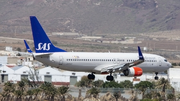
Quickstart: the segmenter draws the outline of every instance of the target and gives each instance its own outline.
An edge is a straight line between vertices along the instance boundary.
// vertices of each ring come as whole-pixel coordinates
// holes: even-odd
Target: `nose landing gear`
[[[157,80],[160,78],[156,75],[158,75],[158,72],[155,72],[156,76],[155,75],[154,79]]]

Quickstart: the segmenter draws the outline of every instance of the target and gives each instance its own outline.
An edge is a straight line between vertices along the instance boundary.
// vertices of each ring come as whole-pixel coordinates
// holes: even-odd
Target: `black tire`
[[[108,81],[113,81],[114,79],[114,77],[109,75],[106,77],[107,82]]]
[[[87,75],[88,79],[93,80],[95,79],[95,75],[93,74],[88,74],[88,77]]]
[[[88,76],[88,79],[91,79],[91,74],[88,74],[87,78]]]
[[[92,74],[92,80],[96,79],[95,78],[95,75]]]
[[[160,78],[157,76],[155,76],[154,79],[157,80]]]

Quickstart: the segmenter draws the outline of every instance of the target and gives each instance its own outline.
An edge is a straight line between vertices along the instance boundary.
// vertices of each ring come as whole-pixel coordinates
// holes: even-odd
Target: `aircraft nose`
[[[167,65],[170,69],[172,66],[172,65],[169,61]]]

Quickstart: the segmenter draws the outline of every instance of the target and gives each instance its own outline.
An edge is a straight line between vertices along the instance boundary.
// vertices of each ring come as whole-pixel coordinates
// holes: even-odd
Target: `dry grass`
[[[173,31],[168,31],[149,33],[144,33],[127,35],[123,34],[109,34],[104,36],[107,38],[115,38],[119,39],[124,37],[127,36],[139,38],[145,40],[142,40],[142,43],[138,44],[131,44],[127,45],[117,44],[111,44],[99,43],[92,41],[87,41],[83,40],[73,39],[73,37],[58,36],[50,36],[50,39],[57,42],[56,46],[66,50],[69,51],[74,51],[93,52],[109,52],[107,51],[115,52],[119,52],[119,47],[122,52],[123,50],[123,47],[134,47],[134,52],[136,52],[136,50],[135,50],[137,46],[146,47],[153,49],[153,53],[159,54],[158,51],[164,52],[166,54],[170,54],[167,52],[172,52],[176,51],[177,54],[179,50],[180,52],[180,34],[179,36],[180,30],[171,30]],[[14,35],[6,34],[2,34],[2,36],[17,38],[19,38],[19,40],[8,39],[4,38],[0,38],[0,49],[3,50],[5,49],[5,46],[9,46],[14,47],[15,50],[18,46],[23,52],[25,49],[25,45],[24,47],[23,39],[28,39],[32,40],[32,36],[31,33],[27,33],[29,34],[17,34],[16,36]],[[33,46],[33,41],[28,41],[29,44],[32,49],[33,49],[34,45]],[[124,50],[126,52],[133,52],[131,51],[133,50]],[[178,61],[176,62],[180,61],[176,59],[171,59],[173,61]]]

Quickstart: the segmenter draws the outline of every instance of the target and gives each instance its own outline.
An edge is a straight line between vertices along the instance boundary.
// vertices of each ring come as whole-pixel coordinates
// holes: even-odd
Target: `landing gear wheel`
[[[95,75],[93,74],[88,74],[88,79],[93,80],[95,79]]]
[[[155,76],[154,79],[157,80],[160,78],[157,76]]]
[[[106,78],[107,81],[113,81],[114,79],[113,75],[112,77],[112,72],[110,72],[110,76],[109,74]]]
[[[154,79],[157,80],[160,78],[156,75],[158,75],[158,72],[155,72],[156,76],[155,75]]]
[[[111,81],[115,80],[113,79],[115,78],[111,75],[108,75],[106,78],[106,80]]]

